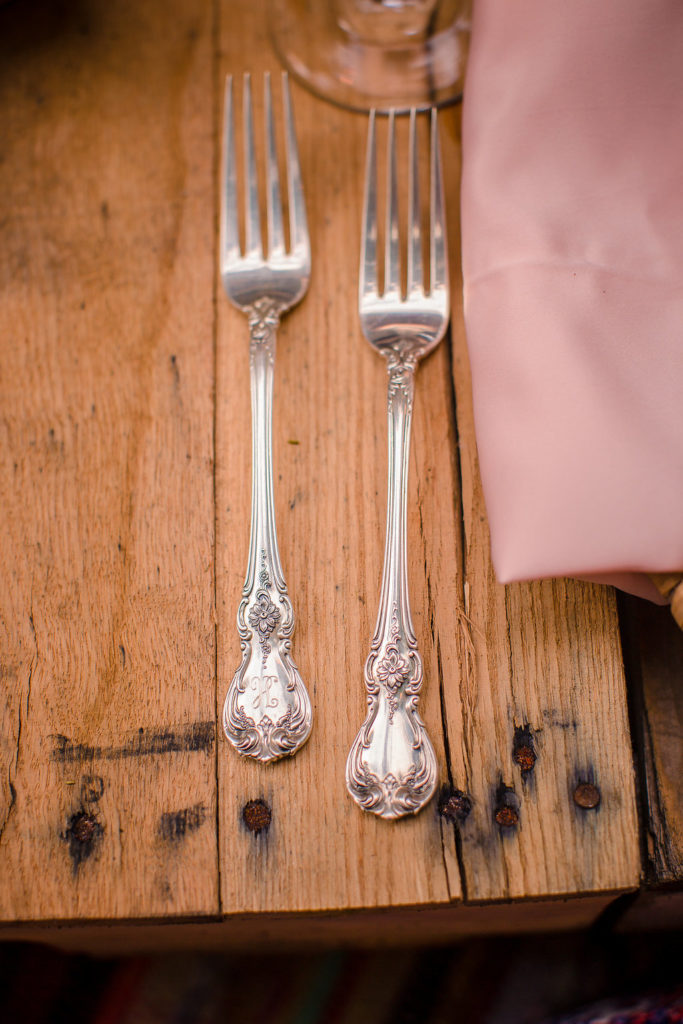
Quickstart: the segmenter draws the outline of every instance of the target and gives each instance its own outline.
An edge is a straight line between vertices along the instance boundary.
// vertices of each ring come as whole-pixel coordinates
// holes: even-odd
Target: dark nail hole
[[[248,801],[244,806],[242,812],[242,818],[245,825],[249,831],[258,834],[268,829],[271,823],[272,817],[272,811],[266,802],[261,799]]]

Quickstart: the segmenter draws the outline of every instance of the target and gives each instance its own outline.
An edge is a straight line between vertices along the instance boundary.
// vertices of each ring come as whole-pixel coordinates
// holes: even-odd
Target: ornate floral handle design
[[[437,766],[434,751],[417,708],[423,673],[410,613],[406,565],[406,516],[408,461],[416,356],[397,347],[388,351],[388,396],[389,464],[387,525],[380,605],[377,624],[364,672],[369,711],[349,753],[346,769],[347,787],[353,798],[366,810],[389,820],[417,812],[431,799],[437,785]]]
[[[224,706],[223,725],[228,739],[239,752],[262,762],[269,762],[294,753],[304,744],[310,734],[312,715],[309,697],[290,652],[295,618],[280,563],[274,514],[272,460],[272,397],[276,331],[279,321],[279,311],[275,303],[267,299],[256,302],[249,312],[252,424],[252,499],[250,552],[242,598],[236,617],[242,652],[242,661],[230,685]]]

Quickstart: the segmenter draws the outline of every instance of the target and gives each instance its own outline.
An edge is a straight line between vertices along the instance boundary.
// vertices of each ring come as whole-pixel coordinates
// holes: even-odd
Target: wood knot
[[[579,807],[583,809],[594,809],[599,806],[601,799],[600,789],[594,784],[586,781],[579,783],[574,790],[573,797],[574,803]]]
[[[272,813],[271,809],[263,799],[249,800],[244,806],[242,812],[242,818],[245,825],[248,830],[258,835],[269,828],[272,820]]]

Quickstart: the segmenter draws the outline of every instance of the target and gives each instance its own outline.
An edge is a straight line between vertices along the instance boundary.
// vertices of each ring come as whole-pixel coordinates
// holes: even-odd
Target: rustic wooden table
[[[276,501],[283,563],[298,614],[294,654],[314,700],[315,728],[308,746],[293,760],[264,768],[234,755],[216,722],[239,652],[235,623],[248,543],[250,431],[247,344],[244,319],[227,304],[217,278],[217,189],[223,75],[276,69],[263,1],[149,0],[58,4],[17,0],[0,8],[0,325],[2,576],[0,591],[0,935],[107,949],[194,943],[433,941],[476,932],[570,927],[590,923],[627,893],[639,921],[679,911],[678,893],[661,886],[683,880],[680,744],[682,651],[666,612],[623,602],[624,660],[614,592],[569,580],[501,588],[493,579],[474,439],[458,260],[459,110],[442,112],[441,133],[447,177],[453,302],[452,335],[420,369],[409,501],[409,557],[415,626],[425,658],[424,717],[436,743],[442,787],[439,798],[421,815],[394,825],[363,814],[345,794],[345,756],[364,712],[362,669],[376,609],[383,543],[385,452],[384,366],[360,336],[355,301],[366,119],[325,105],[295,85],[293,92],[315,265],[309,295],[282,325],[278,354],[275,419]]]

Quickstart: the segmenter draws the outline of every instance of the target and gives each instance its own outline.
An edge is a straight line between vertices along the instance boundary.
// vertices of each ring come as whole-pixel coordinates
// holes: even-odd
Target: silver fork
[[[283,74],[283,92],[289,208],[290,248],[286,251],[269,74],[265,75],[266,193],[268,252],[264,259],[261,237],[258,188],[253,131],[250,76],[245,75],[243,96],[245,176],[245,247],[243,253],[239,242],[237,180],[232,104],[232,78],[226,81],[220,236],[220,271],[225,292],[234,305],[247,315],[249,325],[252,423],[252,491],[250,548],[245,583],[236,619],[243,659],[230,685],[224,706],[223,725],[228,739],[239,752],[265,763],[294,753],[306,742],[311,730],[311,704],[290,650],[295,618],[281,566],[277,540],[273,499],[272,441],[273,376],[277,326],[281,316],[303,298],[310,278],[310,247],[287,75]]]
[[[384,276],[384,290],[380,296],[377,278],[377,207],[375,113],[370,115],[360,264],[359,309],[362,329],[369,343],[388,360],[388,503],[384,563],[378,619],[364,673],[369,711],[349,753],[346,769],[347,789],[364,809],[389,820],[418,812],[432,797],[438,780],[435,753],[417,709],[423,672],[410,612],[406,566],[406,508],[409,446],[415,369],[419,360],[432,351],[443,337],[450,317],[443,190],[436,113],[431,111],[430,234],[429,288],[424,289],[417,162],[416,115],[413,109],[410,116],[407,294],[402,297],[400,265],[394,114],[389,115]]]

